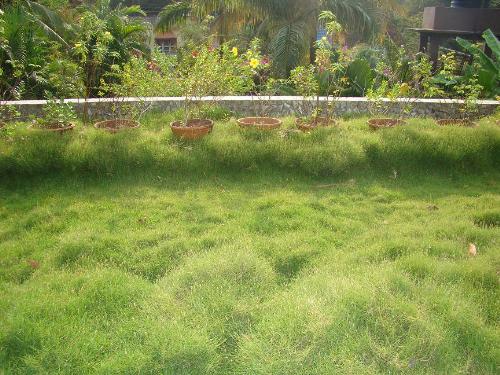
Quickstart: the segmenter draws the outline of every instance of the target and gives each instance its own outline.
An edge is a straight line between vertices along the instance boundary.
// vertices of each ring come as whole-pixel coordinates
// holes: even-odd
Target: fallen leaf
[[[38,269],[40,265],[39,266],[39,262],[36,262],[38,261],[32,259],[28,259],[27,262],[29,266],[33,269]]]
[[[474,256],[478,255],[477,254],[477,249],[475,244],[471,243],[469,243],[468,249],[469,255]]]

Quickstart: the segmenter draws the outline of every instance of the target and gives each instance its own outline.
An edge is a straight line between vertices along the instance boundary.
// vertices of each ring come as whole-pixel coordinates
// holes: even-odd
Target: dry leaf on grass
[[[471,243],[469,243],[468,249],[469,255],[474,256],[476,256],[477,252],[477,249],[475,244]]]

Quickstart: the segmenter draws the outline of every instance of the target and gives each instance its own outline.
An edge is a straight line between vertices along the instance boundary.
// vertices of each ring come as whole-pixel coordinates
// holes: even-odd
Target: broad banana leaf
[[[468,41],[459,37],[456,40],[459,45],[476,58],[481,65],[482,69],[494,71],[498,72],[500,69],[500,62],[497,64],[480,49],[480,48]]]
[[[500,63],[500,42],[490,29],[488,29],[482,35],[485,41],[488,46],[492,51],[497,61],[497,63]]]
[[[350,63],[347,69],[347,75],[352,83],[353,84],[355,93],[362,96],[366,94],[367,89],[371,87],[374,79],[374,74],[369,64],[366,60],[362,59],[356,59]]]

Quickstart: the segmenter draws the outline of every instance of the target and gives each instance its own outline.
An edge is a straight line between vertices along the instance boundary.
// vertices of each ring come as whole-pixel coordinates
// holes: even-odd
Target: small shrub
[[[63,99],[57,100],[51,97],[47,101],[47,102],[43,107],[43,116],[36,119],[35,123],[38,127],[57,128],[62,128],[69,125],[71,121],[76,119],[76,113],[71,104],[69,103],[65,103]]]

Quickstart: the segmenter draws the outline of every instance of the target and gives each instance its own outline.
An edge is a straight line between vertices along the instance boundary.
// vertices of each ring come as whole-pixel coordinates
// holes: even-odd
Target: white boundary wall
[[[219,105],[226,108],[240,115],[252,116],[263,110],[266,115],[280,116],[299,115],[304,114],[317,98],[307,98],[296,96],[273,96],[269,97],[233,96],[225,96],[223,97],[212,97],[190,98],[189,100],[194,102]],[[98,118],[110,116],[112,106],[138,104],[155,111],[172,111],[183,107],[186,100],[184,97],[159,97],[141,98],[127,97],[125,98],[71,99],[65,99],[65,103],[72,103],[80,114],[86,109],[90,118]],[[395,115],[402,112],[402,108],[409,104],[411,105],[411,116],[440,118],[455,117],[459,115],[464,102],[456,99],[430,99],[406,98],[393,101],[384,98],[383,102],[387,115]],[[369,115],[374,104],[364,97],[341,97],[334,100],[336,114],[340,116],[345,115]],[[0,105],[15,105],[23,116],[39,115],[46,100],[24,100],[22,101],[1,101]],[[496,111],[500,105],[500,101],[490,100],[481,100],[477,102],[480,116],[489,115]],[[327,101],[325,97],[318,98],[322,104],[326,105]]]

